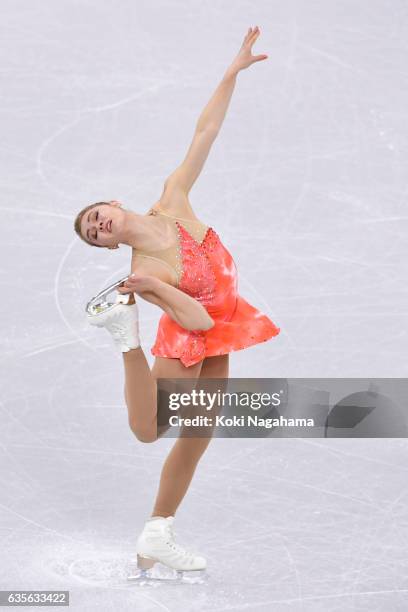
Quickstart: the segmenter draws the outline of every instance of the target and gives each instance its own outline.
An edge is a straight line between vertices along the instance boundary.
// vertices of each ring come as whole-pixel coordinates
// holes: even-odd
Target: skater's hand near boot
[[[137,273],[132,273],[126,281],[116,289],[120,294],[136,293],[144,297],[142,293],[153,291],[156,287],[156,283],[157,279],[154,277],[146,275],[142,275]]]
[[[190,330],[208,330],[214,326],[214,322],[202,304],[191,296],[153,276],[143,275],[134,273],[125,281],[124,285],[117,288],[118,292],[123,293],[130,293],[135,292],[144,299],[158,306],[183,328]]]
[[[145,300],[160,307],[164,310],[166,310],[165,305],[161,297],[162,292],[165,285],[161,280],[153,276],[139,273],[131,273],[127,280],[120,286],[116,290],[121,294],[136,293]]]

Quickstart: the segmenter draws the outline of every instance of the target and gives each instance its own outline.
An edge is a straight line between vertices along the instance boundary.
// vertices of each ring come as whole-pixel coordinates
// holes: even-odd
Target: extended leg
[[[190,552],[174,542],[174,535],[172,527],[176,510],[184,496],[190,483],[199,459],[209,444],[210,438],[182,438],[177,440],[164,465],[161,476],[159,490],[152,516],[145,524],[136,544],[138,566],[141,571],[141,578],[145,577],[147,572],[157,561],[179,571],[184,570],[202,570],[206,568],[206,559]],[[186,379],[194,376],[198,373],[191,368],[184,368],[179,360],[162,360],[161,364],[157,357],[154,369],[157,378],[175,377],[180,378],[182,373]],[[206,359],[198,364],[203,378],[228,378],[228,355]],[[173,368],[175,373],[168,373]]]

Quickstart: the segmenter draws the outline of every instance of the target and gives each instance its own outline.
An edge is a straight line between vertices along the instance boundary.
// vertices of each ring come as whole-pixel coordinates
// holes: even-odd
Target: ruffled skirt
[[[183,328],[179,325],[165,313],[161,316],[155,342],[151,350],[151,355],[169,358],[178,358],[187,368],[209,356],[220,355],[247,348],[270,339],[279,334],[280,328],[275,325],[268,316],[258,310],[237,294],[236,307],[227,321],[210,314],[215,321],[215,325],[209,331],[190,331]]]

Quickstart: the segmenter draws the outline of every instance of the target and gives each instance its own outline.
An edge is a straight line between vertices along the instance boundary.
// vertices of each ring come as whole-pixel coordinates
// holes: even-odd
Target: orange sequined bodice
[[[159,214],[169,217],[174,222],[177,229],[177,242],[174,247],[155,252],[151,251],[145,255],[160,260],[172,267],[178,279],[177,288],[199,301],[206,309],[216,324],[208,331],[192,331],[181,328],[166,312],[161,315],[155,343],[151,350],[152,355],[180,359],[185,366],[190,366],[207,356],[223,354],[244,348],[268,339],[278,334],[280,330],[270,319],[243,299],[238,293],[238,277],[237,268],[232,256],[213,227],[207,227],[204,237],[201,241],[192,236],[193,230],[189,231],[183,226],[187,223],[191,223],[202,226],[199,222],[183,219],[184,223],[180,223],[180,219],[152,209],[150,214]],[[144,255],[139,250],[136,254]]]

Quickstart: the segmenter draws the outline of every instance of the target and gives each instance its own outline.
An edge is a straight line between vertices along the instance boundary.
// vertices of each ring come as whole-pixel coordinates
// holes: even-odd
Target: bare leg
[[[194,474],[198,462],[208,446],[211,438],[191,438],[186,437],[177,439],[164,464],[161,475],[159,489],[151,516],[173,516],[185,495]],[[202,363],[200,378],[228,378],[229,370],[229,354],[212,357],[207,357]]]
[[[157,387],[155,373],[152,373],[142,348],[138,348],[122,353],[125,373],[125,387],[124,392],[129,415],[129,426],[141,442],[154,442],[157,438]],[[213,321],[205,309],[199,302],[183,292],[153,277],[145,276],[139,276],[135,280],[126,282],[124,288],[118,291],[122,293],[134,289],[144,299],[159,306],[181,325],[187,329],[206,329],[213,325]],[[165,378],[181,378],[185,376],[184,370],[188,371],[188,376],[198,378],[201,367],[201,363],[186,369],[178,359],[165,359],[166,365],[162,369],[161,376]]]
[[[142,348],[138,348],[122,353],[125,373],[125,387],[124,391],[128,412],[128,419],[130,428],[139,440],[143,442],[153,442],[156,438],[157,406],[157,388],[156,381],[153,377],[145,355]]]

